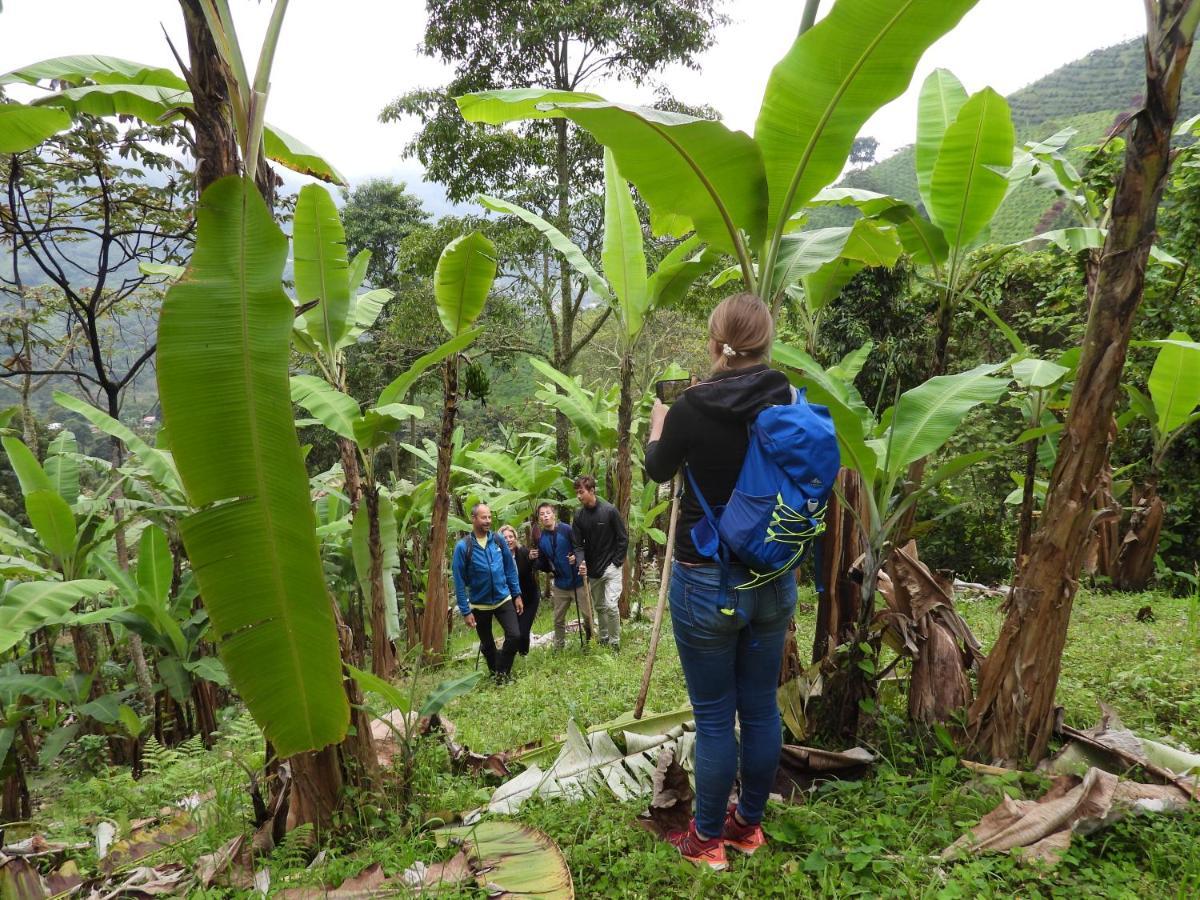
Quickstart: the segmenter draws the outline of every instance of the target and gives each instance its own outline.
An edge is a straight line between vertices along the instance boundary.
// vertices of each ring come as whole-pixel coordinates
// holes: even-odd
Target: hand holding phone
[[[673,403],[691,384],[691,378],[682,378],[680,379],[666,379],[655,382],[655,392],[659,401],[666,404]]]

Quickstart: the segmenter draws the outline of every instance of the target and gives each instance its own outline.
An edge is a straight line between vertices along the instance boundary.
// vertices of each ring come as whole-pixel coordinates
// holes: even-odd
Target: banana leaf
[[[307,478],[292,418],[287,372],[294,307],[280,287],[288,244],[252,182],[231,175],[211,185],[200,199],[196,244],[187,275],[169,289],[160,315],[158,357],[159,390],[171,448],[191,504],[199,510],[179,524],[229,677],[281,757],[341,741],[348,727],[349,709],[343,687],[336,629],[322,571]]]

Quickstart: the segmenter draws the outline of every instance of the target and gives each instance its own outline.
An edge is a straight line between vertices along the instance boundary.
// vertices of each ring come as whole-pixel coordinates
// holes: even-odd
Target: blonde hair
[[[519,535],[514,527],[508,523],[500,527],[499,531],[502,535],[505,531],[512,532],[514,543],[520,544]]]
[[[710,346],[715,357],[714,371],[723,371],[734,367],[733,362],[738,359],[764,360],[768,356],[773,339],[774,329],[773,320],[769,309],[762,299],[751,293],[739,293],[728,297],[720,302],[709,317],[708,326]]]

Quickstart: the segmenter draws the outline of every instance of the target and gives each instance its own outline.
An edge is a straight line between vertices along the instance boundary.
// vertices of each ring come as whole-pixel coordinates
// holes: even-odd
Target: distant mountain
[[[1141,38],[1110,47],[1096,50],[1008,96],[1019,142],[1047,137],[1067,127],[1079,131],[1071,143],[1068,154],[1077,162],[1083,157],[1077,148],[1098,142],[1116,122],[1138,107],[1144,91],[1144,59]],[[910,146],[871,166],[848,174],[842,184],[897,196],[914,202],[919,199],[912,150]],[[1001,208],[993,225],[992,238],[999,241],[1018,240],[1032,235],[1052,204],[1049,194],[1026,184],[1012,194]],[[1197,75],[1200,55],[1192,56],[1183,87],[1181,119],[1200,113],[1200,79]],[[968,85],[968,90],[977,90],[983,85]]]

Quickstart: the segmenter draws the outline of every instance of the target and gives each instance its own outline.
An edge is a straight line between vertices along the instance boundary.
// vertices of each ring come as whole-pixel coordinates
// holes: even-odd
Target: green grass
[[[556,839],[570,864],[579,897],[1081,897],[1188,897],[1200,894],[1200,813],[1131,819],[1076,841],[1056,869],[1033,868],[1003,854],[945,863],[935,856],[1006,794],[1035,797],[1045,784],[1038,776],[975,777],[933,739],[913,733],[901,714],[904,697],[893,691],[863,736],[882,759],[867,780],[826,784],[797,805],[771,805],[766,823],[771,846],[751,859],[737,859],[727,873],[698,872],[632,822],[645,803],[620,803],[606,795],[581,803],[530,801],[519,817]],[[1093,725],[1099,700],[1114,706],[1129,728],[1200,747],[1200,655],[1185,598],[1083,592],[1076,602],[1058,694],[1071,724]],[[484,684],[449,704],[445,714],[457,725],[457,739],[479,752],[499,751],[562,732],[570,715],[583,725],[607,721],[634,706],[650,633],[646,621],[626,624],[621,652],[537,649],[516,662],[517,681],[506,687]],[[138,782],[112,769],[90,779],[64,768],[34,788],[46,802],[35,818],[50,835],[86,839],[100,816],[122,824],[190,791],[217,788],[217,798],[201,832],[174,856],[187,863],[246,826],[245,776],[235,759],[252,766],[261,762],[261,743],[244,718],[236,720],[218,753],[177,752],[157,762],[156,777]],[[274,887],[338,883],[376,860],[393,875],[415,861],[442,858],[420,823],[484,805],[495,784],[451,773],[445,748],[428,739],[421,744],[410,804],[401,809],[395,790],[350,799],[343,829],[319,870],[305,871],[295,847],[276,850],[271,860]],[[650,710],[671,710],[687,697],[667,621],[650,694]],[[962,601],[961,609],[987,647],[1001,622],[997,600]],[[469,672],[474,655],[422,676],[425,684]],[[811,594],[802,597],[798,618],[800,647],[811,645]],[[458,624],[450,637],[454,654],[474,650],[474,636]],[[1135,613],[1151,604],[1156,621],[1140,624]],[[548,609],[534,630],[550,630]]]

